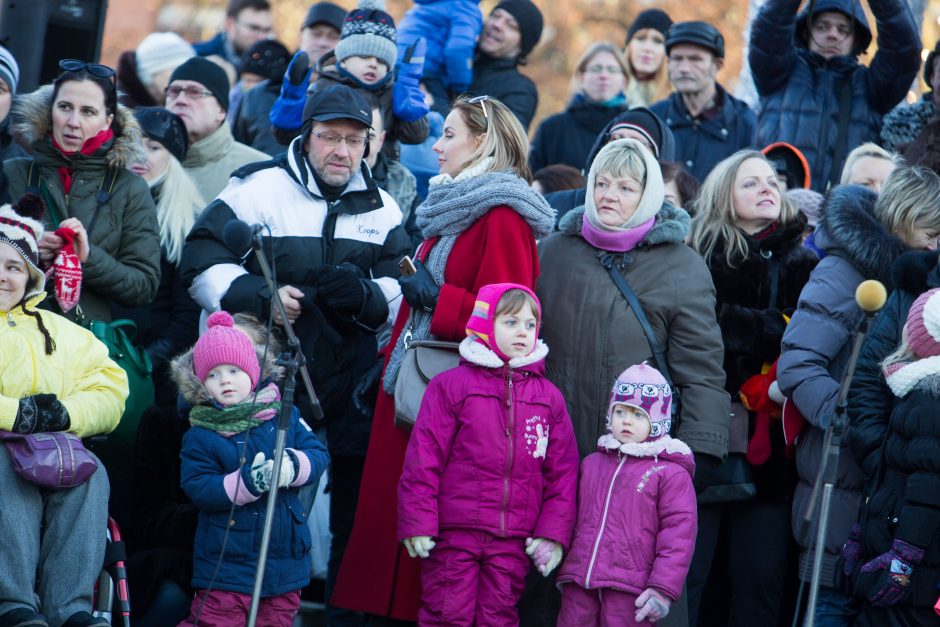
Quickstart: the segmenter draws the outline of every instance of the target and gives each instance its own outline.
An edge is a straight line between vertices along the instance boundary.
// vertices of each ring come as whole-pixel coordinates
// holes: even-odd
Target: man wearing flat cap
[[[193,298],[206,311],[252,312],[266,322],[271,312],[271,297],[256,257],[250,250],[230,250],[222,233],[231,220],[266,225],[261,237],[268,258],[276,267],[278,292],[299,339],[325,417],[332,472],[331,526],[336,534],[351,529],[372,419],[356,410],[352,389],[375,362],[377,350],[376,333],[391,316],[388,303],[399,302],[398,261],[412,250],[410,240],[402,225],[402,212],[391,196],[377,186],[363,160],[370,148],[368,140],[372,119],[371,105],[359,92],[345,85],[334,85],[313,93],[304,105],[302,132],[277,159],[244,166],[202,214],[189,235],[182,254],[180,273]],[[298,385],[299,407],[308,407],[303,386]],[[334,537],[341,554],[346,539]],[[286,324],[275,314],[274,323]]]
[[[723,35],[713,26],[701,21],[677,22],[670,27],[665,44],[668,60],[668,73],[675,90],[669,97],[650,106],[651,110],[669,126],[675,137],[676,157],[699,181],[703,181],[715,165],[738,150],[753,146],[756,127],[756,117],[746,103],[731,96],[717,81],[716,77],[723,65],[725,48]]]

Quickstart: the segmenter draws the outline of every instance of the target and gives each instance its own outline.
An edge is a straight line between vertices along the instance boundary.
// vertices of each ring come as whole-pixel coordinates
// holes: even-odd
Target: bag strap
[[[408,342],[407,346],[409,349],[416,348],[427,348],[444,349],[453,351],[457,351],[459,348],[459,343],[446,341],[434,340],[416,340]]]
[[[601,263],[607,270],[613,282],[625,299],[636,317],[645,335],[653,355],[657,367],[671,388],[673,396],[672,410],[673,418],[673,432],[678,430],[678,409],[681,401],[678,389],[674,385],[671,378],[663,349],[635,293],[620,271],[613,263],[613,255],[606,255],[601,258]]]
[[[838,184],[841,177],[841,172],[846,154],[848,126],[850,119],[851,107],[852,85],[851,81],[847,79],[843,79],[840,83],[838,128],[836,142],[834,148],[832,165],[828,187],[832,187]]]
[[[35,166],[35,162],[30,162],[26,192],[42,196],[56,226],[63,220],[58,207],[52,198],[48,190],[42,183],[39,171]],[[110,201],[117,175],[117,169],[109,167],[99,186],[95,195],[96,207],[89,224],[85,229],[90,236],[99,217],[101,208]]]

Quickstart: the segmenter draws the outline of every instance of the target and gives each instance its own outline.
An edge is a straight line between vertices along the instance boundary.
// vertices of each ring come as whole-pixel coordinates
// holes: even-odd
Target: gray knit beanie
[[[19,77],[19,69],[18,64],[12,53],[4,47],[0,45],[0,79],[3,79],[8,85],[11,96],[15,96]]]
[[[386,12],[384,0],[360,0],[358,8],[349,12],[344,20],[340,40],[335,49],[336,61],[341,62],[352,56],[375,57],[385,63],[390,71],[394,68],[397,57],[397,32],[393,18]]]
[[[193,46],[179,35],[172,32],[162,32],[160,33],[151,33],[141,41],[135,52],[135,58],[138,76],[144,85],[151,85],[154,75],[168,69],[174,69],[196,55]]]

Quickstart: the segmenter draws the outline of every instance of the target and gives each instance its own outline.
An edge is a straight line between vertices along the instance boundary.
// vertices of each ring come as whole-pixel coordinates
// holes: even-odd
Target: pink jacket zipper
[[[598,550],[605,528],[609,505],[616,479],[621,469],[627,458],[624,456],[620,461],[610,481],[607,492],[602,517],[586,574],[584,587],[590,590],[590,579],[596,560]]]
[[[506,513],[509,497],[509,482],[513,458],[513,446],[512,435],[514,427],[514,411],[512,393],[513,389],[512,374],[512,370],[509,368],[507,379],[507,398],[506,403],[509,409],[509,421],[506,430],[506,434],[508,450],[507,463],[506,470],[504,474],[504,491],[503,500],[500,513],[500,536],[506,536]]]

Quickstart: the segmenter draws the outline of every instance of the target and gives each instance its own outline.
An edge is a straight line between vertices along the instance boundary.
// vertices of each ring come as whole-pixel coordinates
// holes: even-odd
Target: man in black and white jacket
[[[351,396],[355,385],[376,361],[376,333],[390,317],[389,305],[400,295],[398,261],[411,250],[410,241],[402,225],[402,212],[390,195],[376,186],[363,159],[368,149],[368,132],[372,118],[370,104],[352,88],[336,85],[317,92],[305,103],[303,133],[293,140],[286,153],[270,161],[248,165],[235,172],[229,184],[205,210],[190,233],[182,254],[181,273],[193,297],[206,311],[252,312],[266,322],[271,311],[271,297],[254,254],[247,250],[231,250],[225,243],[224,228],[232,220],[264,225],[263,247],[275,268],[278,291],[299,339],[326,418],[328,447],[333,461],[333,502],[330,525],[334,530],[350,528],[372,419],[356,410]]]

